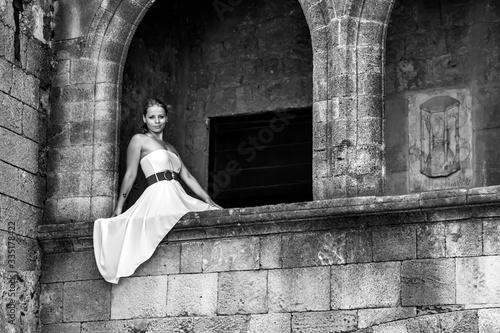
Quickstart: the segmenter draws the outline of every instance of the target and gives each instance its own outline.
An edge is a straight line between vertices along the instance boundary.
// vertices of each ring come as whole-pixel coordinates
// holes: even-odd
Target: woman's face
[[[158,106],[152,106],[147,109],[146,115],[143,115],[143,119],[146,124],[148,130],[153,133],[160,133],[164,130],[167,120],[167,116],[166,112],[162,107]]]

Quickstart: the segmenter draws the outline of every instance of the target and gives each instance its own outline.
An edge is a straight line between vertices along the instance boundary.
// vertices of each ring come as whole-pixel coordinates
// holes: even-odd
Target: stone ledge
[[[273,234],[289,232],[311,231],[415,223],[421,223],[457,220],[464,218],[488,218],[500,216],[500,185],[480,188],[444,190],[397,196],[374,196],[345,198],[244,208],[232,208],[219,211],[210,211],[186,214],[162,242],[172,241]],[[92,248],[93,221],[65,224],[46,224],[38,226],[38,237],[45,253],[88,250]]]

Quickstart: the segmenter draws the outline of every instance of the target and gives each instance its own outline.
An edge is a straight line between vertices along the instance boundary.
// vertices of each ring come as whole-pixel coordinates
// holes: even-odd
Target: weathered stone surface
[[[176,318],[149,319],[134,319],[134,332],[153,333],[174,332],[178,332],[189,333],[193,332],[194,323],[193,322],[194,318],[186,317],[180,317]]]
[[[218,301],[217,314],[245,314],[266,313],[268,309],[267,306],[267,271],[248,271],[246,272],[223,272],[219,274]]]
[[[303,268],[276,270],[270,270],[268,273],[268,282],[269,312],[318,311],[330,309],[330,294],[329,290],[330,282],[329,283],[330,276],[329,267],[313,267],[309,268]]]
[[[500,257],[496,256],[489,257],[457,258],[456,261],[457,270],[456,293],[457,303],[462,304],[475,304],[500,303],[500,279],[498,279],[498,273],[500,270]]]
[[[134,332],[134,320],[114,320],[112,321],[86,322],[81,324],[81,333],[127,333]]]
[[[180,272],[180,244],[176,243],[171,244],[163,245],[158,246],[155,251],[152,257],[144,263],[138,267],[133,276],[156,275],[162,275],[175,274]]]
[[[54,283],[52,284],[42,284],[41,288],[40,301],[40,319],[43,324],[47,324],[58,323],[62,322],[63,304],[63,283]]]
[[[408,261],[402,263],[401,278],[401,302],[403,306],[414,306],[444,304],[455,304],[455,261],[452,259],[436,259],[434,260],[428,260]]]
[[[268,236],[260,238],[260,268],[263,269],[281,268],[282,248],[282,240],[281,236]]]
[[[211,316],[215,315],[217,307],[217,273],[211,273],[207,274],[187,274],[173,275],[168,277],[169,285],[166,303],[166,312],[168,316]]]
[[[366,328],[385,323],[402,319],[410,318],[416,316],[416,309],[413,307],[396,307],[392,308],[365,309],[358,310],[358,328]]]
[[[464,332],[479,333],[478,322],[478,313],[475,311],[459,311],[457,312],[453,312],[441,314],[437,317],[439,317],[440,330],[443,332]]]
[[[36,227],[42,216],[42,209],[25,203],[21,201],[2,195],[0,198],[0,230],[10,230],[14,229],[15,233],[19,235],[32,238],[36,238],[37,231]]]
[[[458,222],[456,223],[451,223],[446,225],[447,229],[446,234],[446,257],[472,256],[477,256],[482,254],[482,223],[478,222]]]
[[[181,246],[181,262],[180,273],[202,273],[203,242],[183,242]]]
[[[63,322],[75,322],[99,320],[110,320],[111,286],[107,281],[100,279],[102,280],[92,280],[72,282],[66,282],[64,285],[63,308]]]
[[[496,308],[497,309],[482,309],[478,310],[479,333],[500,332],[500,309]]]
[[[256,236],[255,237],[247,238],[216,241],[208,241],[203,244],[203,263],[202,267],[204,272],[210,272],[236,270],[240,270],[257,269],[259,266],[259,240]]]
[[[47,254],[43,255],[42,260],[43,271],[41,279],[42,283],[73,281],[83,280],[100,278],[101,277],[96,265],[93,251],[86,251],[82,252],[63,253]]]
[[[417,227],[417,258],[438,258],[445,257],[446,243],[446,238],[445,234],[446,230],[445,224],[440,223],[435,224],[425,225]]]
[[[113,286],[111,294],[111,319],[149,318],[154,317],[162,317],[166,315],[167,299],[167,276],[150,276],[148,277],[141,277],[121,278],[118,284]]]
[[[356,311],[329,311],[325,312],[307,312],[294,314],[292,318],[292,331],[299,333],[327,333],[346,332],[354,330],[357,326],[357,320]]]
[[[414,259],[416,256],[416,232],[414,226],[403,226],[391,227],[381,227],[373,230],[373,259],[376,261],[384,261],[399,260]]]
[[[353,229],[346,231],[346,242],[345,246],[346,250],[346,263],[356,263],[371,262],[373,258],[372,229]]]
[[[216,317],[194,318],[194,326],[192,332],[195,333],[204,333],[208,332],[215,333],[225,333],[229,332],[234,333],[246,333],[248,330],[248,317],[244,316],[220,316]]]
[[[263,332],[284,333],[291,333],[291,321],[292,316],[288,313],[270,313],[268,314],[259,314],[250,316],[250,320],[248,324],[248,333],[259,333]]]
[[[482,234],[483,240],[483,255],[491,255],[500,254],[500,221],[496,219],[483,222],[483,230]]]
[[[81,324],[79,323],[64,323],[62,324],[42,325],[41,330],[42,333],[80,333]]]
[[[283,267],[295,267],[314,266],[338,264],[345,263],[346,259],[345,249],[346,243],[345,233],[338,230],[326,233],[325,232],[282,235]]]
[[[331,278],[331,305],[332,309],[351,309],[377,307],[394,307],[398,305],[400,294],[400,263],[375,263],[371,264],[365,264],[338,266],[331,266],[332,275]]]

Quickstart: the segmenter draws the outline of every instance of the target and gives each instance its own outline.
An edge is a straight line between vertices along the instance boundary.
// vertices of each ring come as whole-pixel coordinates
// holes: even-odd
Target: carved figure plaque
[[[416,93],[409,97],[409,126],[408,130],[409,136],[409,165],[408,169],[409,191],[416,192],[449,188],[466,187],[470,186],[472,178],[471,143],[472,138],[471,115],[471,100],[470,93],[463,89]]]

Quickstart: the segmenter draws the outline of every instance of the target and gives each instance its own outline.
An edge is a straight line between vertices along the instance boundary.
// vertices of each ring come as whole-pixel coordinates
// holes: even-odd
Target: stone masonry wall
[[[39,307],[41,253],[37,239],[37,228],[42,218],[46,186],[45,167],[45,146],[51,69],[50,60],[51,52],[50,48],[52,11],[52,1],[22,1],[0,0],[0,247],[2,251],[0,255],[0,332],[37,332],[39,325],[38,311]]]
[[[41,319],[44,333],[121,332],[253,332],[257,333],[326,332],[465,332],[490,333],[500,330],[500,286],[498,275],[500,268],[500,223],[498,186],[476,190],[458,190],[392,197],[364,197],[190,214],[178,224],[148,262],[142,265],[132,277],[122,278],[118,285],[111,285],[101,278],[95,265],[91,244],[91,224],[69,233],[66,229],[42,227],[40,238],[45,253],[43,262]]]
[[[419,0],[417,1],[396,1],[387,34],[386,80],[385,84],[387,97],[385,110],[386,124],[385,133],[387,180],[387,194],[401,194],[408,193],[408,156],[410,152],[408,140],[408,131],[411,126],[420,126],[420,124],[410,124],[408,120],[408,95],[420,92],[430,93],[447,89],[466,89],[472,95],[472,147],[470,147],[473,169],[473,178],[470,186],[486,186],[500,183],[499,156],[497,145],[500,133],[500,68],[498,64],[500,59],[500,4],[493,0],[469,1],[446,1],[432,2]]]

